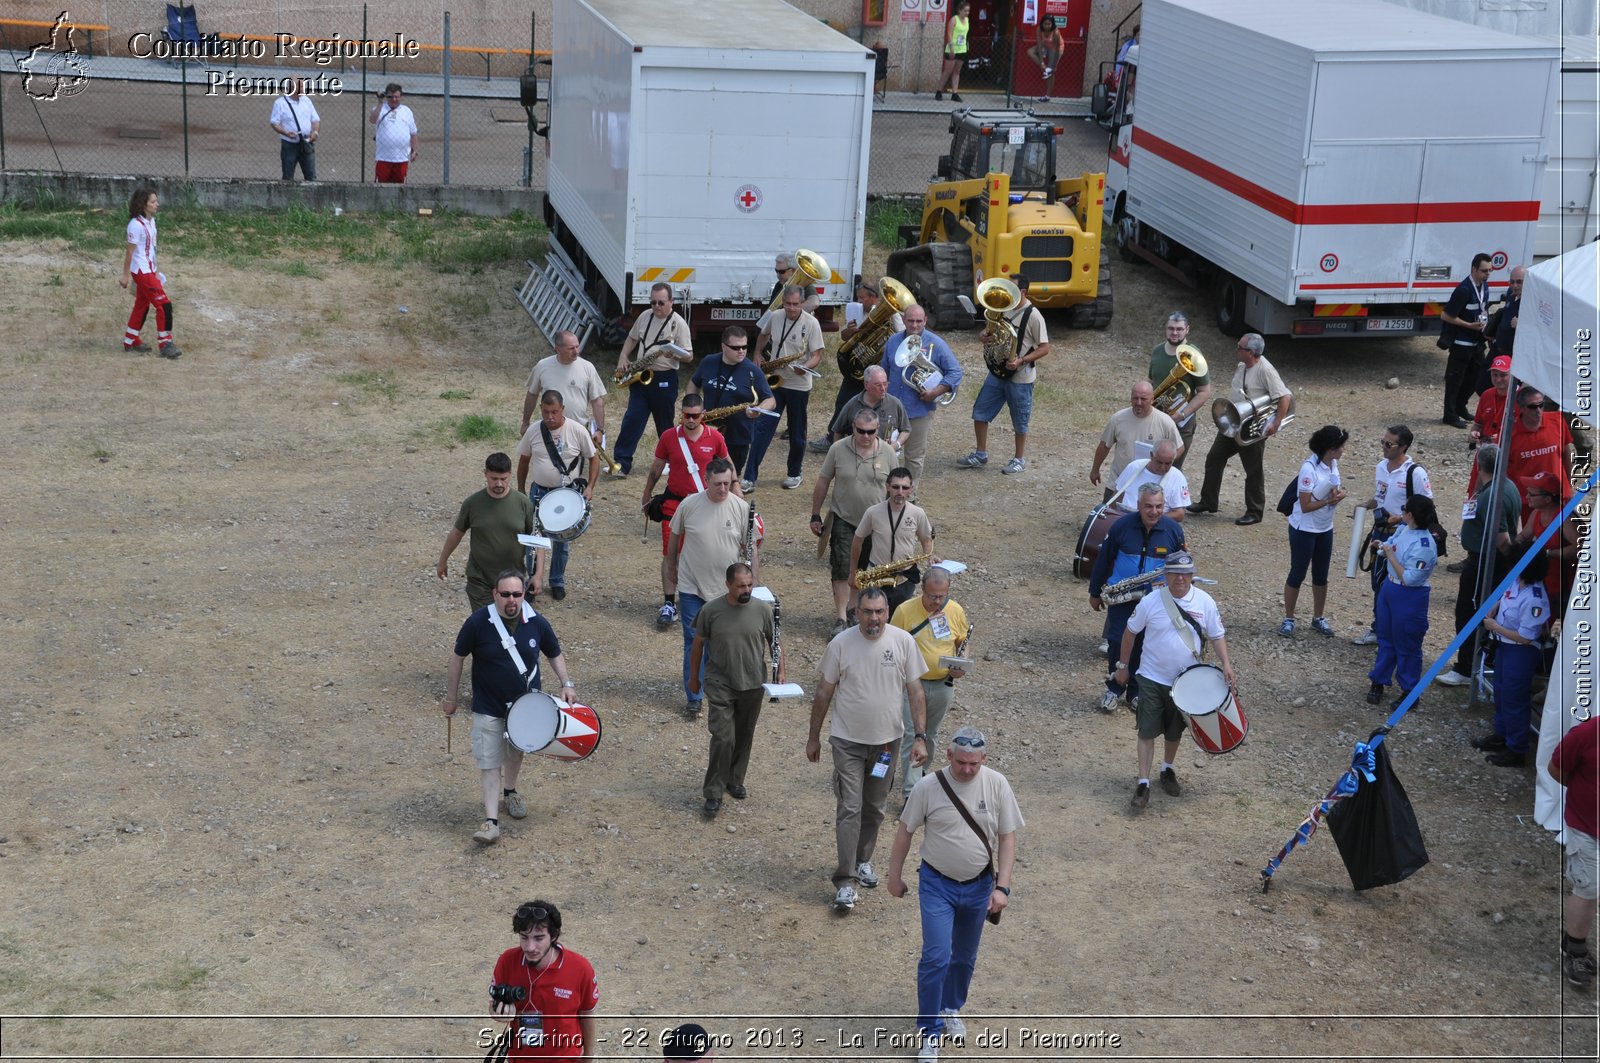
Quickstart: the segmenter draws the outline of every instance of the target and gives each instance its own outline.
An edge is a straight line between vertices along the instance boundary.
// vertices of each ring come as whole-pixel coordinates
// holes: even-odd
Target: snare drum
[[[540,691],[530,691],[513,704],[507,716],[505,734],[508,741],[520,751],[568,761],[584,760],[596,750],[601,737],[601,724],[597,713],[592,707],[560,701]]]
[[[1209,754],[1229,753],[1243,742],[1248,730],[1248,722],[1237,696],[1218,667],[1207,663],[1197,663],[1181,673],[1171,687],[1172,701],[1187,718],[1195,743]]]
[[[1114,522],[1127,514],[1113,505],[1096,508],[1086,520],[1078,536],[1073,562],[1072,571],[1077,578],[1089,579],[1096,560]]]
[[[548,537],[559,542],[572,542],[589,529],[592,519],[589,501],[584,498],[581,492],[569,487],[560,487],[544,493],[538,502],[537,513],[540,526]]]

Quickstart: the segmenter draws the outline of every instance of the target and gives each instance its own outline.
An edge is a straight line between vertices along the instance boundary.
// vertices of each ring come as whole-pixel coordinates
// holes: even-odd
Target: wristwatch
[[[921,732],[914,733],[914,741],[920,739],[926,743],[928,740],[928,734]]]
[[[997,885],[993,888],[1009,897],[1012,895],[1012,891],[1011,887],[1005,886]]]

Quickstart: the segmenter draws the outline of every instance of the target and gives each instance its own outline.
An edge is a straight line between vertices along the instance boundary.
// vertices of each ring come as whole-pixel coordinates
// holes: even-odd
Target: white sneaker
[[[752,494],[756,489],[756,482],[751,480],[741,480],[740,483],[741,490],[746,494]]]
[[[1119,695],[1110,689],[1104,691],[1099,700],[1098,707],[1101,712],[1108,714],[1114,713],[1119,699]]]
[[[485,845],[494,844],[500,838],[500,827],[491,820],[486,819],[478,831],[473,834],[474,840]]]
[[[1452,670],[1438,676],[1435,681],[1442,685],[1452,687],[1457,687],[1470,684],[1471,678]]]
[[[1097,653],[1103,655],[1109,651],[1109,642],[1103,638],[1098,646]]]
[[[857,890],[848,883],[839,887],[832,905],[836,910],[845,911],[853,910],[859,897]]]
[[[1360,636],[1351,640],[1352,644],[1365,646],[1368,645],[1376,645],[1378,642],[1378,637],[1373,629],[1369,628]]]
[[[944,1023],[944,1034],[955,1041],[964,1042],[966,1038],[966,1028],[956,1009],[945,1009],[940,1012]]]
[[[856,876],[862,887],[869,888],[876,888],[880,882],[871,861],[859,863],[856,868]]]
[[[782,489],[798,489],[802,484],[802,477],[798,476],[785,477],[781,484]]]
[[[937,1063],[939,1050],[939,1037],[924,1033],[918,1056],[919,1063]]]

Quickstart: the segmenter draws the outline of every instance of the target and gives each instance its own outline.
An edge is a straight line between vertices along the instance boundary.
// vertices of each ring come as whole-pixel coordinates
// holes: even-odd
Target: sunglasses
[[[651,300],[651,304],[654,306],[666,306],[670,305],[670,302],[666,300]]]
[[[863,435],[873,435],[877,433],[877,429],[873,428],[863,428],[858,427],[854,428],[854,434]]]
[[[748,344],[741,345],[725,344],[724,345],[729,351],[741,352],[746,351],[748,347]]]
[[[525,597],[525,591],[507,592],[497,592],[497,596],[502,598],[511,599],[517,599]]]
[[[973,749],[983,749],[986,745],[986,740],[982,738],[975,738],[958,734],[951,739],[952,744],[961,747]]]
[[[700,419],[703,415],[703,411],[692,412],[684,411],[681,414],[682,418],[688,420],[695,420]]]

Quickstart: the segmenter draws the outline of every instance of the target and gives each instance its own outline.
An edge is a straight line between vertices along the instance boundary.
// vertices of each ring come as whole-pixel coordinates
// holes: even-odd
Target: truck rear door
[[[1295,268],[1299,296],[1323,303],[1363,302],[1376,293],[1396,301],[1409,301],[1410,266],[1416,229],[1415,204],[1423,183],[1425,144],[1390,141],[1353,140],[1315,143],[1311,148],[1302,203],[1294,208],[1299,218]]]

